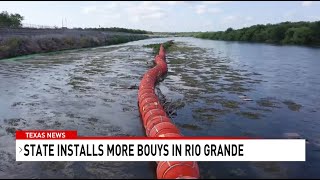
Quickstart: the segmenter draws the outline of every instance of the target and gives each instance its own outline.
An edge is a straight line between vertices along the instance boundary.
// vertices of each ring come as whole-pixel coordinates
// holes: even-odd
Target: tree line
[[[22,27],[22,23],[21,23],[24,18],[24,17],[19,14],[15,13],[17,14],[11,14],[10,12],[10,14],[6,11],[2,11],[0,14],[0,27],[4,27],[15,28]]]
[[[260,24],[256,25],[235,30],[230,28],[224,31],[212,32],[208,32],[198,33],[194,36],[198,38],[217,40],[238,41],[258,42],[269,43],[285,44],[308,45],[320,45],[320,21],[312,22],[305,22],[301,21],[299,22],[284,22],[276,24],[268,24],[264,25]]]
[[[85,29],[80,28],[76,28],[76,29],[89,30],[101,31],[116,32],[123,32],[135,34],[152,34],[152,32],[146,31],[145,30],[133,29],[122,28],[116,27],[113,27],[109,28],[83,28]]]

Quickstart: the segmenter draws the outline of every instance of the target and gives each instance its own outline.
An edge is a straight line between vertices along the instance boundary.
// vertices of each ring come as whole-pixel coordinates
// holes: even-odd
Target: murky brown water
[[[177,44],[168,55],[169,72],[159,86],[168,101],[175,106],[176,113],[172,118],[184,135],[195,136],[242,136],[272,138],[282,138],[284,133],[295,132],[311,141],[307,146],[307,163],[219,162],[199,162],[202,178],[275,178],[318,177],[320,142],[319,118],[320,97],[319,72],[313,70],[314,66],[309,66],[308,62],[318,66],[314,59],[320,55],[319,50],[297,47],[282,47],[266,45],[252,45],[203,40],[191,38],[174,38]],[[154,178],[155,164],[150,162],[15,162],[15,143],[14,133],[16,129],[73,129],[83,136],[139,136],[144,135],[137,106],[137,90],[127,88],[140,82],[140,78],[150,66],[149,62],[153,60],[152,50],[141,45],[167,41],[169,39],[149,39],[121,45],[28,56],[0,61],[0,158],[0,177],[19,178]],[[299,52],[308,54],[307,58],[297,63]]]

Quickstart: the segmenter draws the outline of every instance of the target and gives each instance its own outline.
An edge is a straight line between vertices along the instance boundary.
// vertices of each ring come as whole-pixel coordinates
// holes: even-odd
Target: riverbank
[[[5,171],[0,171],[0,177],[17,178],[85,178],[154,178],[155,176],[149,162],[15,162],[15,130],[20,129],[74,129],[82,136],[145,136],[138,113],[137,98],[138,90],[131,87],[140,83],[142,74],[148,70],[154,57],[152,48],[142,47],[145,45],[162,43],[174,39],[174,44],[167,53],[168,74],[158,87],[165,98],[167,109],[172,110],[169,115],[184,135],[189,136],[234,136],[268,138],[286,138],[293,135],[309,140],[306,146],[307,161],[303,163],[259,162],[227,163],[199,162],[201,176],[205,179],[215,178],[219,179],[228,178],[246,179],[259,178],[314,178],[319,177],[318,169],[320,160],[318,154],[320,146],[318,117],[320,117],[320,81],[319,62],[320,50],[313,48],[290,46],[276,46],[264,44],[237,43],[221,41],[211,41],[193,38],[174,37],[142,40],[119,46],[109,46],[68,51],[19,57],[19,62],[12,60],[0,60],[0,92],[1,96],[0,107],[0,133],[3,141],[0,141],[0,167],[4,167]]]
[[[265,25],[261,24],[234,30],[236,29],[229,28],[225,31],[211,32],[195,33],[191,36],[198,38],[216,40],[235,41],[252,42],[265,43],[289,45],[319,46],[320,44],[320,21],[312,22],[304,22],[284,22],[276,24],[267,24]]]
[[[124,43],[132,41],[140,40],[149,38],[149,35],[128,33],[110,32],[93,31],[81,30],[50,30],[42,29],[32,30],[20,29],[22,30],[8,31],[0,31],[0,59],[8,58],[38,53],[52,52],[57,51],[75,49],[83,48],[94,47]]]

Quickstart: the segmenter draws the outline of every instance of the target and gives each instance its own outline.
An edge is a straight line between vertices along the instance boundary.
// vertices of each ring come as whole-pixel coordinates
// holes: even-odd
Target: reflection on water
[[[226,42],[187,38],[174,38],[177,46],[167,55],[169,71],[165,79],[158,86],[167,99],[178,104],[173,120],[185,136],[242,136],[272,138],[283,138],[285,133],[297,133],[303,138],[308,139],[307,150],[307,162],[292,163],[266,162],[199,162],[202,178],[275,178],[320,177],[317,171],[320,167],[319,155],[320,143],[319,117],[320,113],[320,71],[318,71],[320,50],[311,48]],[[163,42],[169,39],[150,39],[119,45],[29,56],[0,61],[0,134],[1,138],[0,145],[0,177],[18,178],[16,177],[32,178],[51,177],[64,178],[154,178],[155,165],[151,162],[15,162],[15,154],[14,133],[16,129],[76,129],[81,136],[128,136],[144,136],[139,116],[137,105],[137,89],[127,88],[139,83],[141,77],[149,67],[147,63],[153,60],[152,50],[141,46],[145,44]]]

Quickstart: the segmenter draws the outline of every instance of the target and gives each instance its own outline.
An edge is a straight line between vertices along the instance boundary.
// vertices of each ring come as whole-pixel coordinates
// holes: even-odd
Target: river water
[[[169,71],[164,80],[159,83],[159,89],[176,111],[170,116],[185,136],[241,136],[265,138],[287,138],[286,133],[294,133],[308,140],[306,162],[199,162],[201,178],[313,178],[320,177],[320,65],[320,48],[229,42],[175,37],[143,40],[119,45],[26,56],[0,61],[0,177],[19,178],[155,178],[155,164],[151,162],[15,162],[15,129],[76,129],[81,136],[143,136],[144,132],[139,116],[137,105],[137,89],[128,88],[134,85],[138,85],[143,74],[148,70],[153,59],[152,50],[142,46],[174,39],[177,46],[167,55]]]

